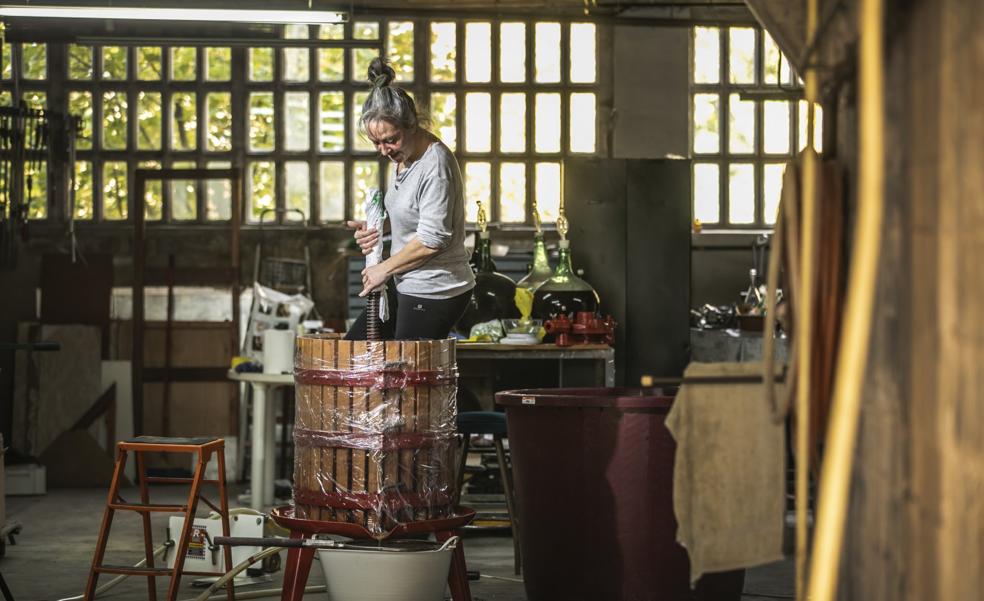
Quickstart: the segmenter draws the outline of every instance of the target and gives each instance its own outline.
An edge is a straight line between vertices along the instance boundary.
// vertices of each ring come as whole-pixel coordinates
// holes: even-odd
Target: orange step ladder
[[[176,600],[197,506],[200,500],[220,514],[223,536],[230,536],[229,512],[225,478],[224,440],[220,438],[184,438],[142,436],[116,443],[117,459],[84,597],[85,601],[94,600],[99,574],[119,574],[148,576],[148,601],[156,601],[156,577],[171,576],[167,596],[168,601]],[[143,524],[146,565],[142,567],[107,565],[102,564],[115,511],[134,511],[140,514]],[[184,525],[177,539],[175,562],[173,568],[155,567],[150,515],[155,512],[184,513]],[[198,453],[198,462],[191,478],[147,477],[143,453],[154,453]],[[187,483],[191,485],[186,505],[151,504],[148,485],[153,483]],[[129,452],[136,456],[141,503],[129,503],[120,496],[119,489]],[[218,507],[201,494],[202,484],[217,484],[220,501]],[[206,480],[204,476],[206,467],[213,454],[218,458],[218,476],[216,480]],[[227,570],[233,567],[230,547],[224,546],[224,557]],[[226,587],[228,601],[235,599],[231,580]],[[214,573],[184,572],[188,574],[214,576]]]

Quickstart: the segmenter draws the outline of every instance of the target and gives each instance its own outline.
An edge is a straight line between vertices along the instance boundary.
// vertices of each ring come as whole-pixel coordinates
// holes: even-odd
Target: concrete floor
[[[17,545],[7,545],[6,554],[0,561],[0,571],[17,601],[54,601],[80,594],[85,585],[105,500],[105,489],[54,489],[42,497],[7,497],[8,522],[21,523],[22,531],[16,538]],[[513,575],[512,539],[507,535],[473,534],[466,535],[465,546],[468,569],[481,571],[481,579],[470,582],[474,601],[526,601],[521,578]],[[746,576],[745,599],[760,600],[791,597],[793,586],[792,561],[784,562],[750,570]],[[144,556],[140,522],[134,513],[120,512],[115,520],[106,563],[133,564]],[[131,577],[105,593],[100,599],[135,600],[147,598],[146,579]],[[180,502],[181,492],[178,487],[159,487],[151,490],[154,502]],[[191,587],[192,576],[183,580],[180,599],[195,599],[203,590]],[[237,587],[237,591],[259,590],[279,587],[283,572],[276,572],[272,582],[251,587]],[[166,517],[154,515],[155,535],[163,538]],[[309,585],[323,584],[323,577],[316,563],[312,570]],[[326,594],[307,594],[305,600],[327,601]],[[166,579],[159,579],[159,595],[166,593]],[[135,494],[123,494],[127,498],[137,498]],[[107,582],[111,576],[103,576],[100,581]],[[234,487],[232,493],[241,491],[240,487]],[[277,599],[276,594],[264,599]]]

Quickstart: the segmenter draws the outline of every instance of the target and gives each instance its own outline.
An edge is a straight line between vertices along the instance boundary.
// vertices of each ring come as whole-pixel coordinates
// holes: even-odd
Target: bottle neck
[[[558,263],[555,272],[555,276],[560,277],[566,277],[573,276],[574,274],[571,262],[570,249],[562,246],[558,252]]]
[[[544,271],[549,272],[550,270],[549,262],[543,236],[539,231],[535,236],[534,247],[533,263],[531,272],[535,273]]]
[[[491,242],[489,238],[485,237],[479,239],[478,244],[479,254],[477,264],[477,270],[481,272],[494,272],[495,266],[491,254]]]

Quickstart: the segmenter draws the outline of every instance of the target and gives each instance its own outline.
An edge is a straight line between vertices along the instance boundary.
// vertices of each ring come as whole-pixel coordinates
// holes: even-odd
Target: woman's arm
[[[451,180],[441,174],[436,174],[425,177],[418,194],[418,207],[419,215],[415,236],[397,253],[375,266],[366,269],[362,272],[364,288],[359,296],[364,296],[382,284],[392,275],[407,272],[420,266],[449,246],[453,233],[451,211],[454,187]]]
[[[363,297],[384,283],[391,276],[412,270],[422,265],[433,256],[440,252],[440,249],[430,248],[424,244],[415,236],[411,241],[404,246],[400,251],[377,265],[365,268],[362,273],[364,288],[358,296]]]

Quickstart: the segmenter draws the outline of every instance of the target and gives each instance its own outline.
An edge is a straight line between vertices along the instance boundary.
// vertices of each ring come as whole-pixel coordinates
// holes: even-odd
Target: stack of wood
[[[336,336],[314,335],[298,337],[295,366],[296,400],[294,489],[295,515],[303,519],[357,523],[378,534],[400,523],[445,516],[451,513],[456,406],[455,341],[343,341]]]

